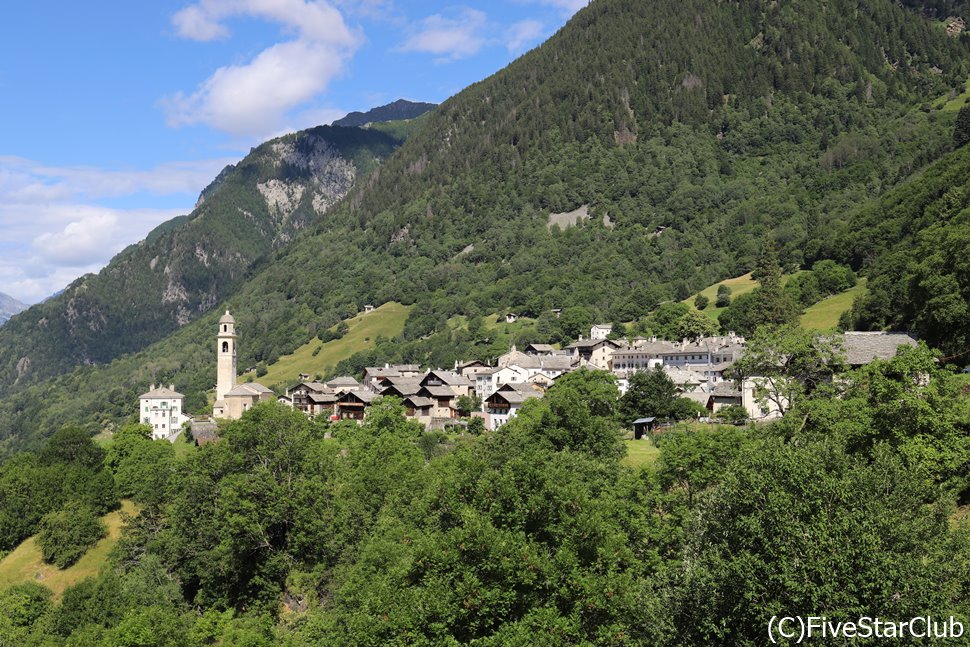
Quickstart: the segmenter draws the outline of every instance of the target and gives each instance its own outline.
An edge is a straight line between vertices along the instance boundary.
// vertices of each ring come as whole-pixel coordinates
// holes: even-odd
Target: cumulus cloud
[[[62,288],[79,275],[98,270],[126,246],[143,238],[154,227],[178,215],[188,213],[198,193],[230,159],[219,159],[194,162],[175,162],[141,170],[107,170],[90,167],[53,167],[17,157],[0,157],[0,290],[28,303],[36,302]],[[178,209],[128,209],[100,204],[144,193],[185,201],[185,207]]]
[[[286,34],[296,37],[273,45],[244,63],[227,65],[217,69],[192,92],[179,92],[163,99],[161,103],[171,127],[202,124],[239,136],[262,137],[281,129],[289,112],[310,102],[324,92],[332,80],[339,75],[360,42],[360,37],[348,28],[339,10],[324,0],[202,0],[174,14],[173,23],[179,36],[193,40],[202,41],[228,38],[231,33],[225,22],[230,18],[243,15],[279,23]]]
[[[506,36],[506,47],[511,52],[519,52],[526,46],[536,42],[540,39],[544,32],[544,27],[541,22],[534,20],[525,20],[514,24],[508,29]]]
[[[531,0],[531,2],[561,9],[566,15],[571,15],[588,5],[591,0]]]
[[[441,14],[432,15],[418,22],[413,29],[411,34],[400,47],[401,51],[423,52],[433,54],[445,60],[456,60],[476,54],[486,43],[483,32],[487,25],[486,13],[472,9],[464,9],[454,17],[447,17]]]

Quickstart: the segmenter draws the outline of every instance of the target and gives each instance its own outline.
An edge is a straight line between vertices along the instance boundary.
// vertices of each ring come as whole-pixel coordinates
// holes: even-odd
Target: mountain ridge
[[[227,166],[201,193],[194,211],[161,224],[142,240],[123,249],[98,273],[79,277],[60,294],[32,307],[0,333],[0,393],[14,385],[57,375],[80,365],[107,363],[122,354],[138,350],[196,319],[231,294],[259,261],[290,241],[296,234],[321,217],[348,192],[358,176],[365,176],[400,144],[402,135],[378,129],[336,128],[321,126],[271,140],[257,147],[238,164]]]
[[[0,292],[0,327],[12,317],[28,308],[29,306],[4,293]]]
[[[391,121],[408,120],[416,118],[435,108],[437,104],[422,102],[415,102],[399,99],[388,104],[371,109],[365,112],[354,111],[342,118],[334,121],[331,125],[345,127],[361,127],[371,124]]]

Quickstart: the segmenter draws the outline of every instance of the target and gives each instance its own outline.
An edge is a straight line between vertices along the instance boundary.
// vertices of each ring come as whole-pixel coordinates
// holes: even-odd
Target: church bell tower
[[[228,311],[220,318],[217,339],[217,375],[216,402],[223,400],[226,394],[233,389],[236,383],[237,369],[237,336],[235,332],[235,321]]]

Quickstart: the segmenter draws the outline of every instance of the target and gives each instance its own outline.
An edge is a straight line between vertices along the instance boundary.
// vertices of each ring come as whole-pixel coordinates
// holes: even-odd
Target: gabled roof
[[[348,391],[338,395],[337,402],[345,402],[356,399],[367,405],[379,396],[371,391],[361,390],[357,390],[355,391]]]
[[[537,392],[533,385],[529,383],[517,383],[513,382],[503,384],[496,389],[496,392],[516,392],[537,394]]]
[[[308,393],[308,399],[315,404],[332,404],[338,401],[338,395],[334,393]]]
[[[309,392],[315,392],[319,393],[327,391],[328,389],[327,385],[314,381],[304,381],[289,389],[289,392],[293,392],[301,387],[306,387]]]
[[[540,397],[536,391],[526,392],[515,390],[507,390],[505,391],[497,391],[486,398],[486,402],[493,402],[497,400],[501,400],[511,405],[521,404],[527,400]]]
[[[184,399],[184,395],[181,394],[172,389],[161,386],[158,386],[141,395],[139,399]]]
[[[546,344],[534,343],[526,346],[526,353],[530,350],[539,353],[551,353],[555,351],[555,347],[550,344]]]
[[[466,378],[452,371],[436,369],[430,371],[422,378],[421,383],[424,384],[433,376],[443,382],[444,384],[454,386],[470,386],[472,383]]]
[[[844,333],[843,342],[848,364],[856,366],[866,364],[878,359],[888,360],[896,356],[899,346],[916,346],[918,341],[907,333],[898,333],[878,331],[874,332],[867,332],[851,331]]]
[[[274,392],[261,384],[254,382],[250,383],[245,383],[237,385],[224,396],[227,397],[257,397],[262,394],[271,394]]]
[[[440,398],[452,398],[457,396],[451,387],[442,385],[443,386],[422,386],[419,393],[426,394],[431,397]]]
[[[404,398],[404,402],[409,403],[415,408],[427,408],[432,406],[436,403],[432,399],[416,395],[410,395]]]
[[[566,349],[590,348],[594,348],[600,345],[610,345],[618,349],[622,344],[614,340],[606,339],[599,339],[595,340],[587,339],[583,339],[572,343],[567,346]]]
[[[412,381],[413,382],[402,382],[390,384],[380,391],[382,395],[399,395],[403,397],[416,394],[422,389],[420,383]]]
[[[355,378],[347,376],[340,376],[332,379],[326,382],[326,386],[332,388],[337,388],[347,386],[359,386],[360,384]]]

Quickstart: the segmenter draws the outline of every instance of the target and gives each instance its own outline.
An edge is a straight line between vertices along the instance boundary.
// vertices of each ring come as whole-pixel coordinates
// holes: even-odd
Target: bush
[[[748,419],[748,414],[745,408],[739,405],[731,405],[721,409],[715,414],[715,418],[724,423],[728,424],[743,425]]]
[[[706,309],[710,302],[709,298],[699,293],[694,300],[694,305],[698,310],[702,310]]]
[[[480,417],[474,417],[469,419],[467,431],[470,435],[479,436],[483,434],[485,430],[484,419]]]
[[[42,518],[37,540],[42,552],[43,560],[62,569],[73,564],[93,545],[107,533],[104,524],[90,507],[69,503],[64,509],[49,513]]]

